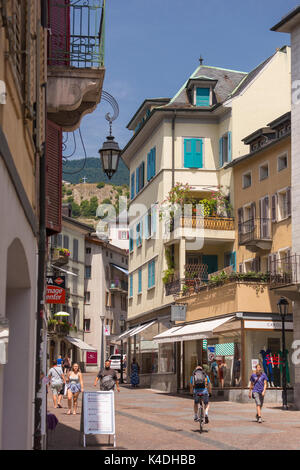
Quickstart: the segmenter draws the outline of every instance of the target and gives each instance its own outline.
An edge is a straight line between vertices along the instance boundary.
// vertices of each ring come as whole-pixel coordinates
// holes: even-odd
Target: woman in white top
[[[75,415],[77,412],[77,405],[79,393],[84,391],[83,383],[82,374],[77,363],[74,363],[71,370],[67,375],[67,390],[68,406],[68,410],[67,415],[71,415],[72,401],[73,399],[73,414]]]

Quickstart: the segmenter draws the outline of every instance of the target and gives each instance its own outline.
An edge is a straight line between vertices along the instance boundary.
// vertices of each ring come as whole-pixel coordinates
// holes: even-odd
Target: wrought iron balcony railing
[[[198,229],[215,230],[222,230],[229,231],[234,230],[234,218],[230,217],[211,216],[207,217],[197,217],[195,214],[190,216],[183,216],[172,218],[166,221],[165,229],[167,234],[168,231],[172,233],[175,229],[180,228]]]
[[[300,254],[292,254],[282,258],[270,259],[270,288],[275,288],[280,287],[287,286],[300,283]]]
[[[238,227],[239,243],[240,245],[244,245],[258,241],[272,241],[271,232],[271,219],[267,218],[254,218],[242,223],[239,223]]]
[[[105,0],[52,0],[48,2],[49,8],[48,14],[49,18],[48,55],[48,64],[51,66],[60,66],[80,68],[98,68],[104,66],[105,24]]]

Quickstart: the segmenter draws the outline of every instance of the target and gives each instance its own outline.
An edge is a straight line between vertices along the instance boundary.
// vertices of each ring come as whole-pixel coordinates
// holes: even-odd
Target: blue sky
[[[204,59],[204,64],[248,72],[283,45],[290,44],[290,36],[286,34],[271,32],[270,28],[299,3],[294,0],[253,0],[247,1],[233,0],[107,0],[105,61],[106,73],[103,89],[113,95],[118,102],[120,110],[119,118],[113,123],[113,134],[121,147],[125,146],[132,134],[126,128],[127,123],[145,98],[162,97],[172,97],[198,65],[200,54]],[[93,113],[84,117],[81,124],[81,129],[88,157],[98,156],[97,152],[108,134],[108,124],[103,115],[112,109],[104,100]],[[78,149],[77,158],[84,154],[77,135]]]

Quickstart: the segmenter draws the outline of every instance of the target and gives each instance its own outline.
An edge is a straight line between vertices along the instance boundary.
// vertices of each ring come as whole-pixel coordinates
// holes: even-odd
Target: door
[[[207,265],[208,267],[208,274],[214,273],[214,272],[218,271],[218,256],[216,255],[203,255],[202,258],[202,263]]]

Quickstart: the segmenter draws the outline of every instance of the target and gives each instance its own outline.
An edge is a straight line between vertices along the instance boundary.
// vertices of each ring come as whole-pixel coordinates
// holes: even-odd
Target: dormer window
[[[197,107],[207,106],[210,106],[210,88],[204,88],[196,87],[196,91],[195,104]]]

